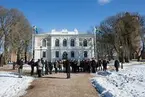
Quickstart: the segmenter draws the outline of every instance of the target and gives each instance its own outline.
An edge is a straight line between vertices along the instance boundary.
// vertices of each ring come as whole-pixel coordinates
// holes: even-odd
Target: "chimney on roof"
[[[67,29],[62,29],[62,32],[68,32]]]
[[[74,32],[77,33],[78,33],[78,31],[75,27]]]
[[[53,29],[52,30],[51,32],[55,32],[57,30]]]

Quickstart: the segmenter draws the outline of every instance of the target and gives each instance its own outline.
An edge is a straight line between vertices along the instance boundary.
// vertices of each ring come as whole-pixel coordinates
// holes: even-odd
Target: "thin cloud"
[[[111,2],[111,0],[98,0],[98,3],[101,5],[103,5]]]

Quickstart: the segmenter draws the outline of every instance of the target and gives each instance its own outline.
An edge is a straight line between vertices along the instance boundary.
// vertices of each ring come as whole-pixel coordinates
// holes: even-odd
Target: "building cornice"
[[[49,36],[80,36],[85,37],[83,36],[88,37],[93,37],[95,35],[93,34],[52,34],[48,33],[50,34],[47,33],[45,34],[35,34],[36,37],[42,37],[46,36],[44,37]]]

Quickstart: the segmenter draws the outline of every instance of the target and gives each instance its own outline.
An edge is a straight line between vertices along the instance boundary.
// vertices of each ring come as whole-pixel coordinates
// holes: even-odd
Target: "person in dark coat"
[[[48,62],[49,61],[45,60],[45,74],[48,75],[48,71],[49,65],[48,67]]]
[[[52,74],[52,71],[53,67],[51,62],[49,60],[48,64],[49,68],[49,74]]]
[[[91,71],[91,61],[89,59],[88,64],[88,73],[92,72]]]
[[[79,67],[80,67],[77,61],[78,60],[74,60],[73,62],[74,68],[74,73],[76,73],[77,72],[77,68],[78,68],[78,73],[79,71]]]
[[[42,68],[43,66],[40,59],[39,58],[37,62],[38,66],[38,77],[41,77],[42,75]]]
[[[83,68],[84,67],[83,60],[82,60],[78,63],[80,63],[81,71],[81,72],[84,71]]]
[[[54,63],[55,73],[59,72],[58,71],[58,63],[59,65],[58,61],[55,61]]]
[[[16,62],[13,62],[13,70],[15,70]]]
[[[90,66],[89,60],[86,60],[86,71],[89,72],[90,72],[90,71],[89,64]]]
[[[67,78],[70,78],[70,64],[68,59],[66,59],[64,63],[66,67]]]
[[[119,66],[119,61],[117,60],[115,60],[114,65],[116,69],[117,73],[119,70],[118,71]]]
[[[102,70],[102,60],[100,59],[99,58],[98,63],[99,70]]]
[[[34,69],[35,65],[34,59],[32,59],[29,64],[31,65],[31,77],[34,73]]]
[[[86,62],[87,64],[86,60],[83,61],[84,66],[83,69],[85,73],[87,70],[87,66]]]
[[[106,71],[107,69],[107,61],[105,60],[103,60],[103,71]]]
[[[17,63],[19,67],[18,68],[19,78],[22,78],[22,71],[24,63],[24,61],[22,57],[20,60],[19,59]]]
[[[96,66],[97,64],[95,60],[93,59],[92,58],[91,65],[92,69],[92,73],[96,73]]]

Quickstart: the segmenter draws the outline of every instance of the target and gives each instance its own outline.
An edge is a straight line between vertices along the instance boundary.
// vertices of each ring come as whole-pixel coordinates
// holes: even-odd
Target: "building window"
[[[68,57],[68,56],[67,52],[63,52],[62,59],[67,59]]]
[[[71,39],[71,46],[74,47],[75,45],[75,40],[73,39]]]
[[[59,39],[56,39],[55,42],[55,46],[58,47],[59,45]]]
[[[74,58],[75,56],[75,55],[74,51],[71,51],[71,57]]]
[[[56,51],[55,53],[55,57],[58,58],[59,58],[59,51]]]
[[[86,51],[84,51],[84,56],[85,58],[88,57],[88,52]]]
[[[83,44],[84,47],[87,47],[87,41],[88,40],[84,39]]]
[[[42,44],[43,47],[46,47],[46,41],[47,40],[43,39]]]
[[[63,41],[63,46],[67,46],[67,40],[65,38]]]
[[[43,58],[46,58],[46,51],[43,51]]]

